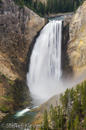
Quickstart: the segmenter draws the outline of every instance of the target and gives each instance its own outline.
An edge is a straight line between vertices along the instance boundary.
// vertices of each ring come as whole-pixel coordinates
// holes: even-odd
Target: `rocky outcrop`
[[[86,1],[85,1],[82,6],[80,6],[72,18],[70,23],[69,26],[69,43],[67,53],[68,53],[70,65],[73,69],[75,77],[79,77],[81,75],[86,72]]]
[[[34,38],[41,29],[45,24],[45,19],[42,18],[37,15],[32,11],[25,6],[22,8],[21,8],[15,4],[12,0],[2,0],[2,2],[0,2],[0,110],[4,111],[8,111],[12,110],[26,106],[25,104],[30,105],[30,96],[28,88],[26,84],[26,75],[27,71],[28,53],[29,48]],[[18,96],[18,100],[17,98]]]
[[[64,13],[64,18],[65,16],[63,23],[64,28],[65,27],[70,23],[72,18],[74,14],[74,12],[70,13]]]

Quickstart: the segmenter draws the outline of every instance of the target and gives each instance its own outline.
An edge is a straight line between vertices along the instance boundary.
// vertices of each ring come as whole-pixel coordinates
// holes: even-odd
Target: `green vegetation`
[[[14,0],[15,4],[19,5],[21,7],[19,8],[23,8],[24,2],[23,0]]]
[[[8,107],[6,105],[2,105],[1,107],[0,105],[0,110],[5,113],[5,112],[9,112],[10,111]]]
[[[44,130],[48,130],[49,128],[48,118],[48,114],[47,109],[45,109],[44,114],[44,123],[43,128]]]
[[[13,94],[14,92],[14,99],[17,106],[21,106],[21,108],[24,107],[28,106],[28,103],[30,106],[30,101],[28,88],[26,84],[22,81],[18,79],[14,82],[16,83],[13,85],[14,90]]]
[[[2,83],[1,79],[0,82],[1,83]]]
[[[6,96],[2,96],[0,97],[5,99],[6,100],[13,101],[15,100],[11,97]]]
[[[14,82],[8,79],[8,81],[13,87],[14,83]]]
[[[53,108],[52,104],[51,106],[48,114],[47,110],[44,111],[44,119],[42,123],[43,124],[41,128],[41,130],[86,130],[86,81],[83,81],[85,82],[80,85],[77,85],[76,89],[67,89],[64,94],[61,94],[60,97],[60,103],[61,105],[54,108]]]
[[[41,2],[38,2],[38,0],[32,1],[34,0],[14,0],[15,3],[21,7],[19,8],[23,8],[23,5],[25,5],[29,8],[33,10],[35,12],[41,16],[45,16],[47,13],[47,15],[50,14],[60,13],[71,12],[75,11],[84,1],[85,0],[47,0],[47,3],[46,4]]]

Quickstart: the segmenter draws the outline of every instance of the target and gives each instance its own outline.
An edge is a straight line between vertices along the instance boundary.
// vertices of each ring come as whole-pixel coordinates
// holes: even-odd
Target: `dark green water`
[[[34,112],[29,111],[25,113],[21,116],[20,117],[16,116],[14,115],[16,114],[10,114],[3,119],[0,123],[0,130],[30,130],[31,127],[30,122],[35,118],[33,117],[37,114]]]

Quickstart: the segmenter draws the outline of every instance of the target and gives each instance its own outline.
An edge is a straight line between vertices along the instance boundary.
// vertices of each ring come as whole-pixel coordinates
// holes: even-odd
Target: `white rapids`
[[[21,111],[16,113],[15,116],[15,117],[19,117],[24,115],[26,112],[30,111],[30,109],[26,108]]]

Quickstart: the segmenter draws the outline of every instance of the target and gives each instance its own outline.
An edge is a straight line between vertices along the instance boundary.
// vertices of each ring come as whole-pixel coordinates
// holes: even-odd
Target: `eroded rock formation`
[[[26,66],[28,58],[27,56],[29,48],[30,45],[33,39],[45,24],[45,19],[42,18],[37,15],[32,11],[26,7],[22,8],[22,9],[18,6],[11,0],[2,0],[2,3],[0,3],[0,110],[5,111],[12,111],[16,109],[30,105],[30,96],[28,88],[26,84],[26,74],[27,66]]]
[[[79,77],[80,75],[85,74],[86,70],[86,1],[85,1],[82,6],[79,7],[76,12],[72,18],[70,23],[69,26],[69,43],[67,52],[69,56],[69,61],[71,66],[72,66],[75,76],[75,77]]]

